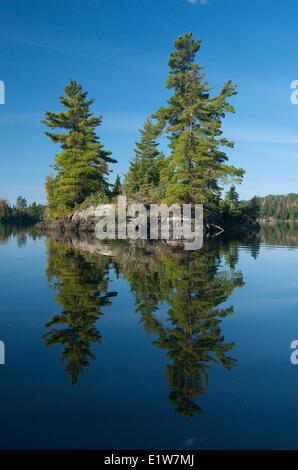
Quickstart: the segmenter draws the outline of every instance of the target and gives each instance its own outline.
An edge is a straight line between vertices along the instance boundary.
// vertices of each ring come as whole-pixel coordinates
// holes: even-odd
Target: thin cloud
[[[35,111],[35,112],[13,113],[11,113],[0,115],[0,124],[5,125],[11,125],[32,126],[41,126],[40,121],[43,117],[44,113],[43,111]]]
[[[204,5],[208,3],[208,0],[187,0],[188,2],[192,4],[196,4],[198,3],[202,5]]]
[[[256,143],[261,144],[283,144],[281,145],[289,144],[298,145],[298,136],[293,132],[280,130],[275,128],[270,129],[266,128],[260,128],[244,127],[229,125],[225,125],[224,130],[225,134],[229,136],[233,141],[252,144]]]
[[[47,43],[0,32],[0,40],[3,39],[17,44],[21,44],[25,46],[44,49],[62,54],[80,57],[87,59],[95,59],[103,61],[110,64],[115,64],[119,65],[119,61],[125,62],[125,65],[132,65],[139,68],[140,64],[140,58],[136,59],[134,57],[130,57],[132,53],[144,56],[149,51],[138,48],[130,48],[122,47],[110,48],[107,54],[107,45],[99,45],[98,41],[88,41],[86,42],[80,41],[80,51],[70,43],[68,47],[61,48],[60,46],[51,45]],[[142,60],[142,67],[147,66],[151,73],[154,68],[158,69],[156,66],[156,60],[162,61],[162,54],[150,52],[150,57]],[[47,41],[53,41],[50,37]],[[63,38],[61,38],[59,42],[63,42]]]

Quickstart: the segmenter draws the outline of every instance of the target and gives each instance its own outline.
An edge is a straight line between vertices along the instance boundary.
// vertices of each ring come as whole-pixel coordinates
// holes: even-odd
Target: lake
[[[298,224],[283,223],[263,226],[259,234],[239,240],[214,239],[205,243],[198,252],[185,252],[164,244],[127,245],[116,241],[108,245],[86,239],[57,239],[39,235],[30,227],[0,226],[0,339],[5,347],[5,364],[0,366],[0,449],[289,449],[298,448],[298,368],[291,360],[291,343],[298,338]]]

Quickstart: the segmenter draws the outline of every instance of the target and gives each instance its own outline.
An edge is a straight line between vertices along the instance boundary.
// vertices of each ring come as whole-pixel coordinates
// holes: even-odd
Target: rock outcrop
[[[37,223],[35,227],[38,232],[49,233],[54,233],[60,235],[71,233],[72,234],[79,234],[84,233],[95,234],[95,229],[98,218],[96,216],[96,208],[92,206],[86,209],[74,211],[67,219],[57,219],[50,221],[42,221]],[[203,228],[205,236],[217,236],[224,232],[229,233],[239,233],[241,234],[254,232],[257,233],[260,229],[260,225],[256,220],[250,219],[243,222],[225,218],[220,214],[215,212],[204,212],[204,224]],[[148,219],[147,227],[149,228],[150,224]]]

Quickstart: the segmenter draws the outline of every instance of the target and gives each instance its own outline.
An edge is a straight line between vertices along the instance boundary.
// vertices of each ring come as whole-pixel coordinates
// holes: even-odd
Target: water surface
[[[0,365],[0,449],[11,449],[285,449],[298,448],[298,367],[290,363],[290,343],[298,337],[298,225],[283,224],[263,227],[259,235],[240,240],[213,239],[196,252],[184,252],[160,244],[139,246],[116,243],[107,246],[84,239],[60,240],[37,235],[32,228],[0,226],[0,339],[5,343],[6,365]]]

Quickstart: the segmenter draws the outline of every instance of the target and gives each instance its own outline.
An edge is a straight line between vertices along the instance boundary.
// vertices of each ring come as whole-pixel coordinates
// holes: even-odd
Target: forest
[[[263,197],[258,198],[260,206],[260,218],[270,218],[280,220],[298,220],[298,194],[292,193],[286,195],[270,195]]]
[[[20,223],[25,224],[31,224],[40,220],[43,219],[44,215],[46,209],[44,205],[34,202],[28,206],[25,198],[20,195],[17,199],[16,205],[11,206],[9,202],[6,199],[0,198],[0,223],[12,223],[16,224]]]

